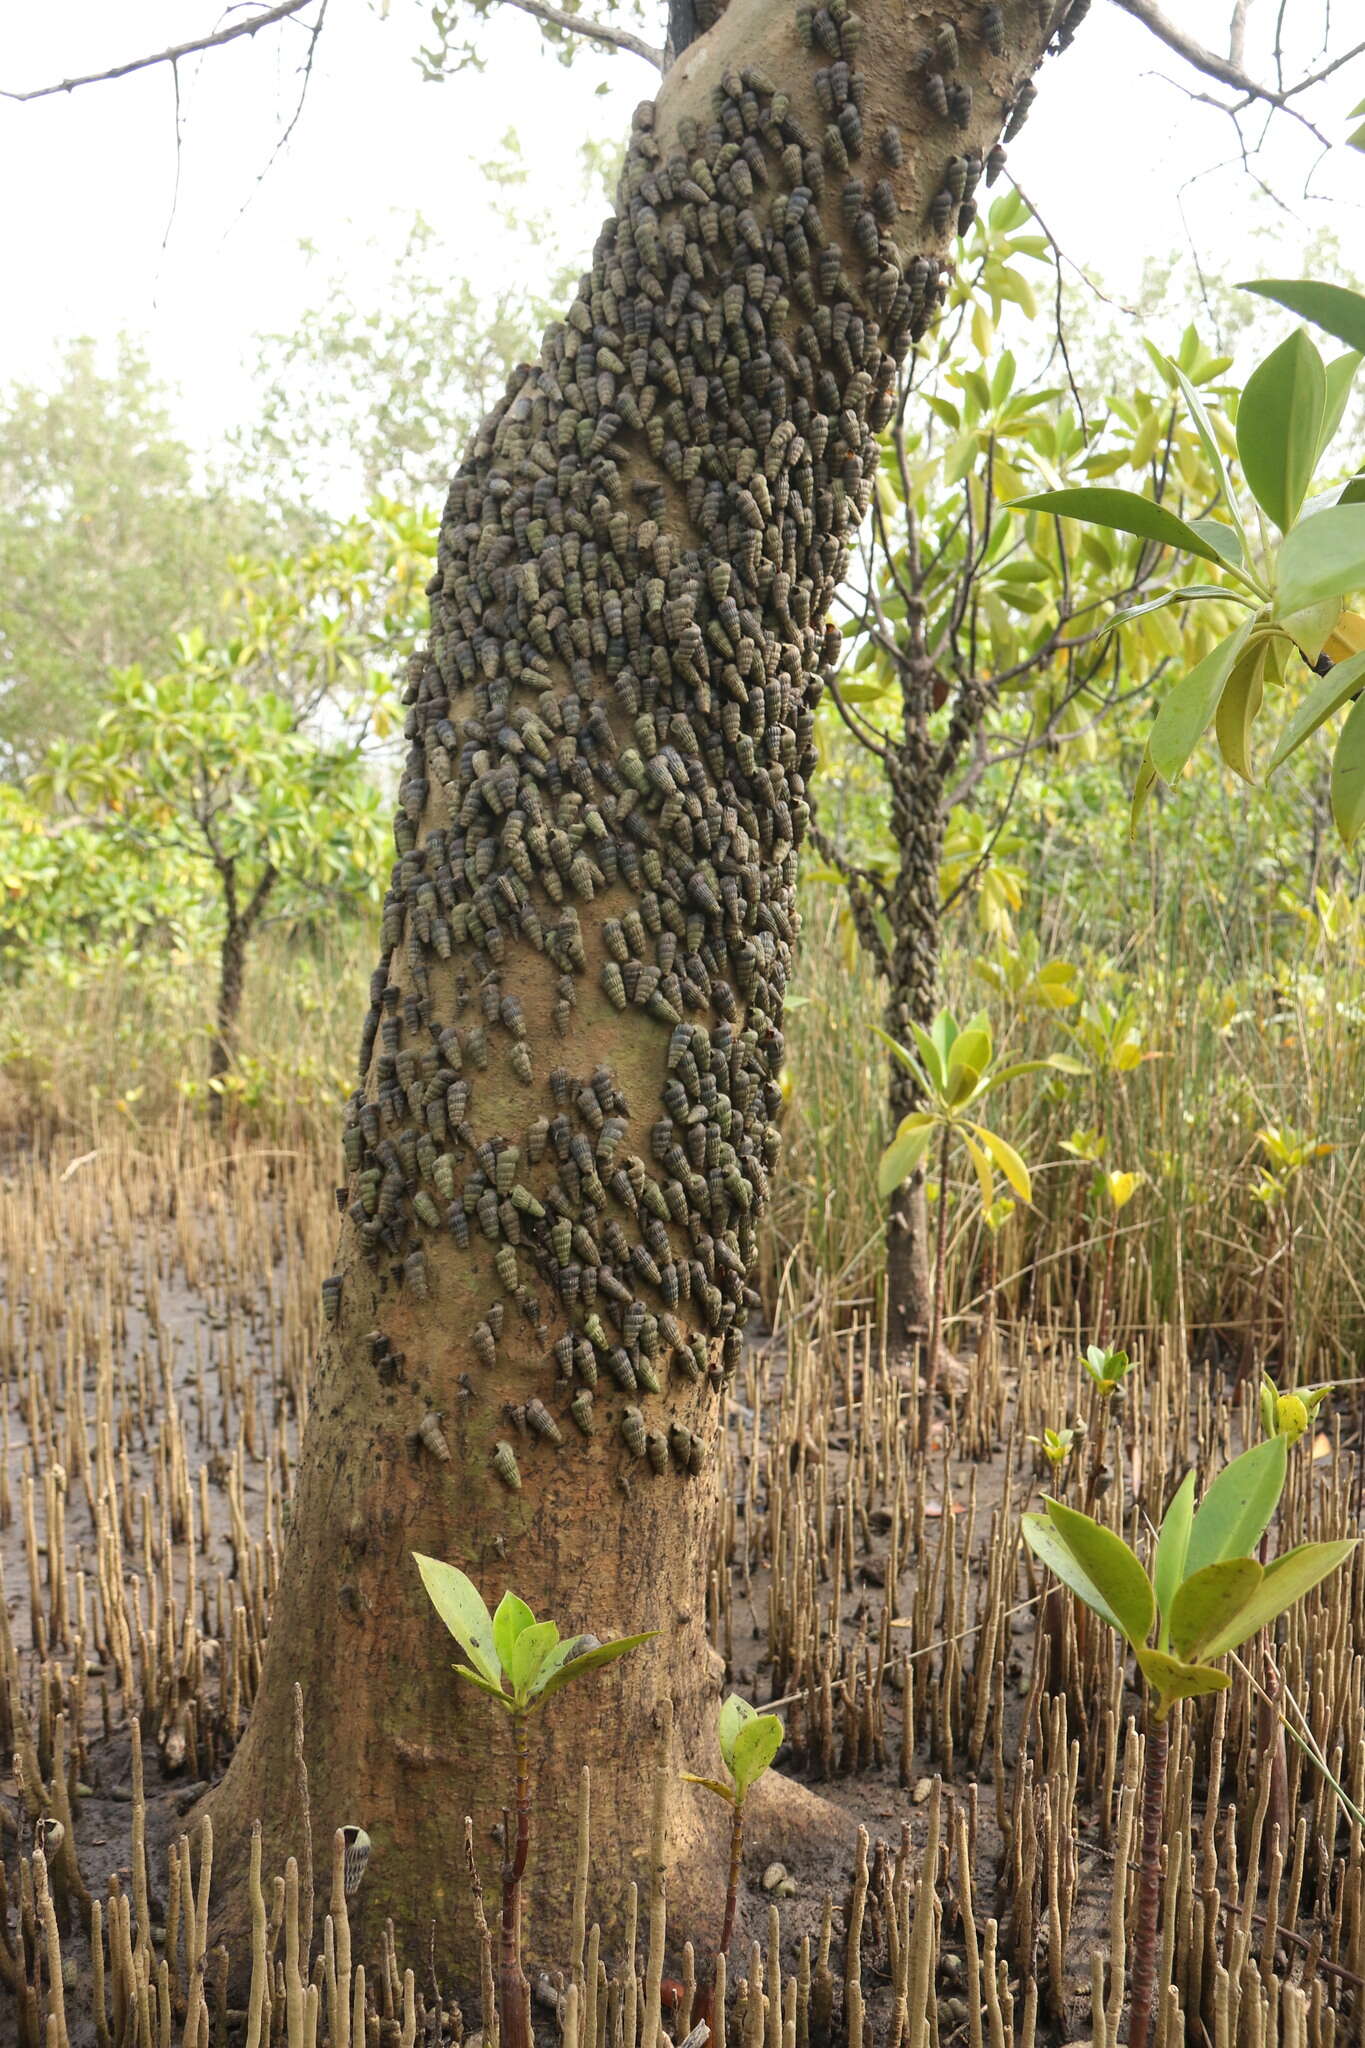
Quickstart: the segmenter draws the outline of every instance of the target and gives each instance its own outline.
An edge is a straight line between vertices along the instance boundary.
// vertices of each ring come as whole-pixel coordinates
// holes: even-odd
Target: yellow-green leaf
[[[1049,1520],[1068,1550],[1100,1594],[1128,1642],[1135,1648],[1147,1641],[1156,1612],[1155,1594],[1148,1576],[1128,1546],[1108,1528],[1062,1502],[1047,1497],[1045,1504]]]
[[[1031,1178],[1028,1168],[1016,1150],[999,1134],[980,1124],[973,1124],[971,1128],[1015,1194],[1024,1202],[1031,1202]]]
[[[730,1767],[739,1796],[743,1797],[746,1792],[769,1767],[782,1741],[784,1732],[782,1720],[775,1714],[754,1714],[739,1729],[734,1742]]]
[[[1194,1515],[1186,1561],[1186,1577],[1210,1564],[1251,1554],[1267,1528],[1283,1491],[1286,1469],[1286,1448],[1283,1438],[1275,1437],[1256,1445],[1229,1463],[1210,1485]]]
[[[1171,1605],[1169,1625],[1170,1642],[1177,1656],[1185,1661],[1199,1661],[1209,1653],[1211,1644],[1226,1630],[1259,1586],[1264,1569],[1254,1558],[1230,1558],[1207,1566],[1187,1577],[1179,1587]]]
[[[1356,1546],[1356,1539],[1303,1544],[1273,1561],[1241,1608],[1204,1647],[1204,1656],[1223,1656],[1254,1635],[1344,1563]]]
[[[1330,782],[1330,792],[1333,818],[1347,847],[1352,846],[1365,823],[1365,696],[1357,698],[1339,736],[1333,758]]]
[[[1136,1652],[1138,1665],[1147,1681],[1158,1694],[1157,1719],[1163,1720],[1178,1700],[1206,1695],[1227,1689],[1231,1681],[1226,1671],[1203,1664],[1187,1664],[1158,1650],[1142,1648]]]
[[[418,1553],[412,1553],[426,1590],[440,1618],[477,1669],[495,1690],[500,1686],[500,1666],[494,1642],[491,1619],[482,1597],[467,1575],[454,1566]]]

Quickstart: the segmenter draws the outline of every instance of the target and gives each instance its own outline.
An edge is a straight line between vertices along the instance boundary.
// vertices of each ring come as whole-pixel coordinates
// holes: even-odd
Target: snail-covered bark
[[[566,1955],[578,1771],[592,1765],[596,1904],[605,1913],[642,1864],[661,1698],[672,1695],[676,1761],[709,1768],[718,1675],[704,1616],[721,1390],[739,1355],[756,1222],[775,1160],[782,1010],[822,665],[837,646],[825,620],[868,497],[898,362],[933,315],[945,244],[1048,39],[1048,10],[1033,5],[792,10],[788,0],[735,0],[636,116],[619,195],[573,306],[485,424],[452,486],[442,526],[429,652],[413,664],[393,877],[345,1144],[347,1208],[267,1655],[248,1730],[212,1805],[221,1866],[259,1815],[277,1862],[296,1846],[289,1689],[304,1686],[316,1862],[336,1825],[364,1824],[375,1848],[359,1905],[370,1937],[390,1914],[411,1954],[463,1955],[462,1816],[484,1845],[510,1792],[509,1744],[498,1709],[451,1678],[452,1653],[410,1563],[416,1549],[458,1562],[492,1601],[509,1584],[566,1631],[661,1630],[660,1641],[556,1699],[531,1732],[538,1788],[526,1941],[532,1958]],[[711,1925],[724,1849],[691,1790],[680,1785],[673,1813],[675,1934]]]

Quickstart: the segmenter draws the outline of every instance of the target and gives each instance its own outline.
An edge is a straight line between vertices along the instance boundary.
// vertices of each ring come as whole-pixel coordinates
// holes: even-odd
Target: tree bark
[[[221,944],[214,1033],[210,1045],[209,1071],[210,1089],[209,1104],[210,1122],[215,1128],[222,1122],[225,1096],[219,1084],[232,1066],[244,987],[248,945],[277,878],[275,869],[267,865],[244,910],[239,908],[235,862],[229,858],[219,860],[225,903],[225,927]]]
[[[900,856],[890,913],[893,939],[887,1030],[898,1042],[910,1044],[912,1022],[926,1028],[932,1021],[938,994],[940,962],[939,897],[943,831],[942,790],[925,713],[913,701],[907,684],[903,743],[888,763],[891,792],[891,829]],[[886,1233],[886,1332],[888,1356],[901,1359],[927,1346],[932,1297],[923,1166],[889,1200]],[[894,1058],[889,1061],[889,1107],[892,1133],[906,1115],[923,1106],[914,1077]]]
[[[821,666],[838,651],[825,619],[870,490],[898,363],[935,309],[946,237],[969,183],[1043,51],[1051,23],[1030,0],[992,11],[965,0],[907,14],[897,0],[807,17],[808,45],[786,0],[735,0],[637,116],[618,201],[574,304],[479,434],[448,498],[432,595],[431,650],[413,666],[394,876],[346,1141],[349,1208],[261,1681],[245,1737],[209,1805],[228,1921],[246,1916],[238,1874],[257,1815],[274,1868],[297,1845],[290,1688],[304,1690],[315,1862],[339,1824],[364,1824],[375,1846],[359,1905],[366,1940],[392,1915],[402,1947],[472,1975],[461,1853],[466,1812],[484,1843],[513,1786],[506,1717],[450,1678],[451,1649],[410,1563],[415,1548],[458,1562],[492,1602],[508,1584],[567,1630],[661,1630],[661,1640],[555,1699],[532,1728],[537,1814],[525,1889],[528,1956],[566,1958],[580,1765],[593,1768],[596,1907],[605,1913],[643,1863],[664,1696],[672,1695],[676,1763],[712,1768],[719,1669],[704,1628],[722,1387],[739,1354],[755,1222],[775,1154],[782,1011]],[[671,1806],[673,1933],[703,1938],[723,1894],[725,1842],[682,1785]]]

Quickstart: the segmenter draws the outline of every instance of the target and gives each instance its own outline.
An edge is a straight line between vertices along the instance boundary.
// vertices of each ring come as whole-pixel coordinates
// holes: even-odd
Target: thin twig
[[[1154,0],[1116,0],[1116,4],[1140,23],[1193,68],[1242,94],[1247,102],[1259,100],[1274,108],[1287,109],[1289,101],[1319,84],[1365,50],[1365,43],[1359,43],[1291,86],[1272,88],[1259,83],[1231,56],[1224,57],[1200,44],[1196,39],[1162,13]],[[1233,46],[1237,52],[1237,38],[1234,31]]]
[[[0,88],[0,96],[20,102],[26,102],[73,91],[87,85],[116,80],[167,62],[174,67],[181,59],[224,45],[241,38],[254,36],[263,29],[301,13],[314,0],[279,0],[277,4],[263,13],[210,34],[125,63],[101,72],[73,77],[52,85],[21,91]]]
[[[568,13],[547,4],[545,0],[505,0],[508,4],[547,24],[614,48],[619,48],[638,56],[660,71],[664,66],[664,52],[630,31]]]

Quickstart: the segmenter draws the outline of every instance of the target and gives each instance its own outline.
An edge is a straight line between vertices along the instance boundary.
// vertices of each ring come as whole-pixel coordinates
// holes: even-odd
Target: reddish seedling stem
[[[743,1807],[741,1799],[736,1798],[732,1810],[730,1854],[726,1896],[721,1931],[716,1953],[727,1957],[734,1932],[742,1864],[743,1826]],[[710,1982],[698,1997],[693,2014],[694,2020],[712,2027],[716,1986],[715,1966],[713,1962]]]
[[[1155,1707],[1149,1704],[1143,1781],[1141,1858],[1135,1931],[1132,1950],[1132,1994],[1128,2040],[1129,2048],[1147,2048],[1151,2023],[1158,1951],[1158,1914],[1160,1891],[1160,1853],[1164,1814],[1164,1800],[1169,1741],[1168,1721],[1157,1718]]]
[[[500,1934],[499,2003],[503,2048],[532,2048],[530,1988],[520,1960],[520,1890],[529,1852],[531,1808],[530,1774],[526,1717],[519,1713],[512,1716],[516,1792],[515,1835],[513,1844],[508,1815],[504,1814],[504,1853]]]

